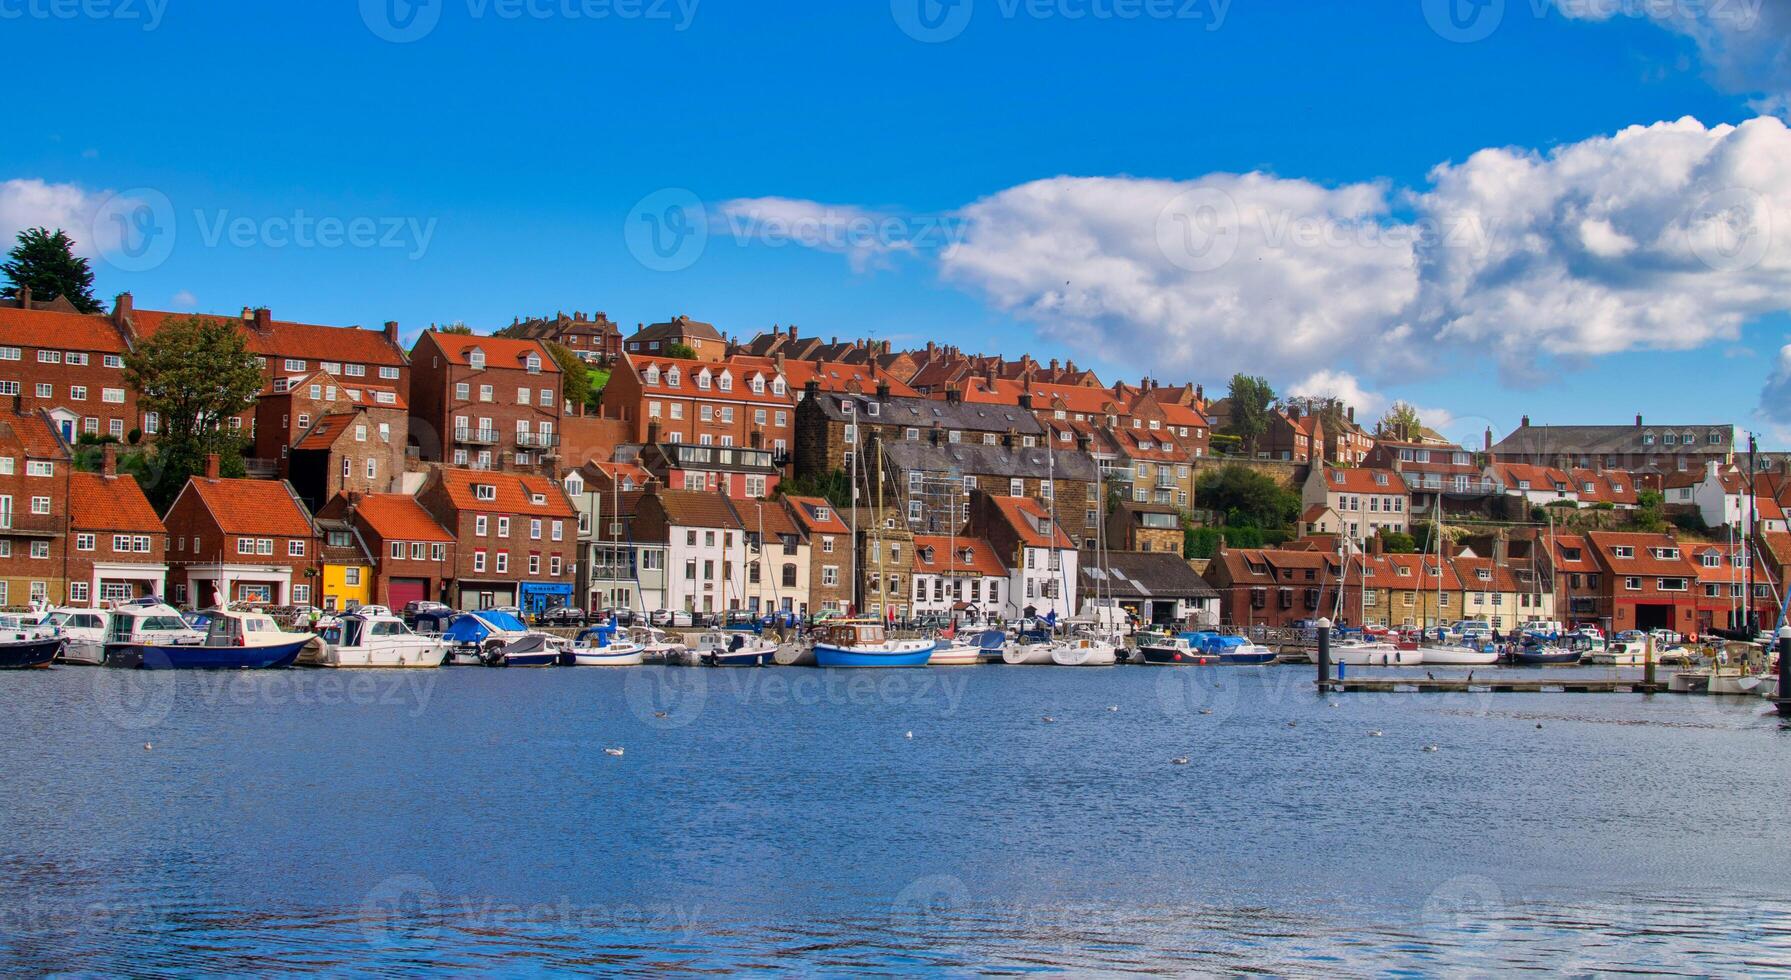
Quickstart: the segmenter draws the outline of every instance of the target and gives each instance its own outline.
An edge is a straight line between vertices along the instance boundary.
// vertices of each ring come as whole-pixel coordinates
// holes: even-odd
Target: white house
[[[747,543],[745,592],[746,608],[757,613],[780,611],[806,616],[810,606],[811,543],[795,518],[781,502],[736,501],[731,504],[740,518]]]
[[[1544,506],[1568,500],[1577,506],[1579,502],[1579,487],[1571,475],[1560,469],[1521,463],[1494,462],[1486,468],[1486,477],[1503,495],[1521,498],[1533,506]]]
[[[1782,508],[1772,496],[1756,496],[1750,515],[1746,479],[1738,472],[1720,467],[1716,461],[1708,461],[1703,479],[1690,488],[1690,503],[1697,507],[1706,527],[1713,528],[1731,526],[1750,534],[1754,528],[1769,533],[1785,532],[1787,525]],[[1742,526],[1751,522],[1752,528]]]
[[[987,540],[962,536],[915,536],[914,541],[913,599],[912,610],[916,615],[962,613],[969,615],[1002,613],[1008,596],[1009,572]]]
[[[642,496],[635,519],[637,539],[665,543],[665,608],[708,614],[747,608],[746,571],[748,559],[746,535],[729,499],[720,494],[651,488]]]
[[[1409,525],[1410,497],[1405,480],[1393,470],[1370,468],[1342,468],[1314,465],[1302,489],[1302,502],[1308,515],[1319,516],[1312,508],[1323,507],[1335,513],[1338,530],[1359,544],[1381,532],[1404,532]]]
[[[1040,617],[1053,613],[1061,620],[1074,616],[1078,608],[1078,558],[1075,544],[1039,502],[1030,498],[988,495],[979,491],[973,503],[969,536],[986,538],[1008,572],[1008,582],[998,614],[1011,620],[1026,615],[1028,610]]]

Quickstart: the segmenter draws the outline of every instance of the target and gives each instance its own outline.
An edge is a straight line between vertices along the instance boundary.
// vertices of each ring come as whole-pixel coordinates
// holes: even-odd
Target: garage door
[[[423,579],[394,578],[389,581],[387,606],[395,610],[402,610],[407,603],[427,599],[427,582]]]

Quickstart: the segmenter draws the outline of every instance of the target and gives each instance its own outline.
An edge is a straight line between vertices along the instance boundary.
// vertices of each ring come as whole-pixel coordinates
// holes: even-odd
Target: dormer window
[[[764,394],[765,390],[765,384],[762,376],[754,375],[751,380],[750,385],[751,391],[756,394]]]
[[[816,507],[814,510],[814,517],[817,522],[827,522],[830,518],[830,510],[826,507]]]
[[[1375,481],[1378,486],[1388,486],[1388,476],[1384,473],[1375,473]]]
[[[531,503],[538,506],[546,504],[546,497],[544,494],[536,493],[531,493]]]
[[[526,370],[531,374],[539,374],[541,371],[542,363],[539,356],[531,353],[525,360]]]
[[[879,416],[880,412],[880,405],[875,402],[866,402],[866,414],[873,417]]]
[[[697,375],[695,379],[698,389],[703,390],[708,390],[711,386],[711,377],[706,369]]]
[[[1676,548],[1661,548],[1654,551],[1655,557],[1662,560],[1675,561],[1680,559],[1680,551]]]
[[[1643,436],[1643,444],[1646,446],[1651,446],[1655,444],[1655,434],[1651,432],[1646,432]]]
[[[681,375],[679,369],[674,366],[667,371],[666,376],[666,386],[675,388],[680,387],[681,379]]]
[[[855,413],[855,405],[850,399],[842,399],[840,403],[841,413],[850,415]]]
[[[476,371],[481,371],[485,369],[486,363],[485,355],[483,351],[477,348],[473,348],[468,352],[467,357],[469,367]]]
[[[1492,574],[1490,569],[1483,569],[1476,569],[1477,578],[1482,581],[1492,581]]]
[[[497,494],[495,485],[485,484],[474,484],[475,499],[482,501],[495,501]]]
[[[653,386],[657,386],[660,381],[660,373],[657,366],[649,366],[644,375],[646,383]]]
[[[718,376],[717,385],[720,391],[732,391],[733,387],[733,382],[730,374],[723,372]]]
[[[1614,546],[1612,551],[1615,558],[1629,559],[1634,557],[1634,549],[1630,546]]]

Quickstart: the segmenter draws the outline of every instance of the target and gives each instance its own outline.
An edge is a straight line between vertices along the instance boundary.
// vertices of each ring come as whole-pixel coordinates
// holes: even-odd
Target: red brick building
[[[47,411],[21,408],[22,397],[14,396],[0,412],[0,608],[23,608],[34,600],[60,604],[66,601],[66,550],[68,546],[68,486],[73,462],[68,448],[56,434]]]
[[[737,358],[722,364],[631,354],[624,355],[604,391],[603,404],[630,424],[633,441],[643,443],[665,442],[767,449],[780,459],[787,457],[792,444],[797,392],[767,359]]]
[[[541,467],[556,462],[560,454],[560,432],[564,411],[560,369],[543,344],[534,340],[430,332],[423,333],[412,353],[412,382],[410,392],[411,436],[420,448],[421,459],[476,469]]]
[[[584,360],[594,363],[611,363],[622,354],[622,336],[620,328],[608,318],[606,313],[598,312],[588,318],[581,310],[569,316],[561,312],[550,318],[517,319],[509,326],[494,332],[497,336],[554,343],[564,346]]]
[[[255,412],[254,456],[267,462],[278,476],[285,477],[290,474],[288,454],[295,443],[308,434],[317,421],[327,415],[365,411],[379,440],[390,445],[393,455],[378,469],[391,477],[403,471],[410,413],[406,396],[392,385],[356,383],[320,369],[302,374],[278,377],[258,396]]]
[[[811,614],[820,612],[843,613],[853,609],[853,541],[850,528],[841,515],[827,500],[817,497],[784,497],[785,503],[807,536],[810,548],[809,607]]]
[[[117,474],[115,450],[107,445],[101,473],[73,472],[69,478],[69,537],[71,544],[67,562],[68,602],[72,605],[99,605],[105,602],[166,595],[168,534],[133,476]]]
[[[347,412],[326,415],[312,422],[305,434],[290,448],[287,477],[307,507],[315,511],[341,492],[378,493],[394,489],[402,472],[404,446],[389,424],[379,422],[369,410],[357,409]]]
[[[1341,558],[1333,552],[1228,548],[1222,549],[1209,566],[1206,578],[1220,595],[1221,622],[1238,626],[1288,627],[1299,621],[1331,615],[1343,569]],[[1345,606],[1353,611],[1362,607],[1359,584],[1356,592],[1345,595]]]
[[[625,353],[638,356],[657,357],[672,345],[681,345],[692,349],[697,360],[714,363],[724,360],[727,353],[727,344],[720,332],[711,324],[693,320],[688,315],[680,315],[669,321],[641,327],[624,342]]]
[[[258,603],[279,606],[311,604],[318,595],[318,544],[315,528],[293,489],[284,481],[218,478],[217,459],[211,458],[205,475],[192,477],[162,520],[169,534],[170,596],[174,603],[199,608],[213,606],[221,594],[234,603]]]
[[[416,498],[401,494],[349,494],[334,498],[318,516],[347,520],[374,561],[373,602],[400,611],[409,602],[420,600],[447,601],[456,566],[456,542],[454,536],[431,516]]]
[[[1631,629],[1649,630],[1663,627],[1689,636],[1698,634],[1697,569],[1679,541],[1670,534],[1627,533],[1595,531],[1585,535],[1607,584],[1599,603],[1599,623],[1611,634]]]
[[[515,605],[533,613],[572,602],[578,543],[578,519],[559,482],[544,476],[443,468],[434,468],[416,498],[426,512],[455,538],[453,583],[446,601],[457,608],[476,609]]]
[[[44,410],[64,441],[71,444],[81,435],[124,437],[145,424],[136,410],[136,392],[124,383],[124,358],[129,348],[119,322],[108,316],[79,314],[63,302],[45,304],[33,301],[27,287],[13,304],[0,304],[0,398],[18,398],[24,411]],[[120,302],[128,309],[128,293]]]

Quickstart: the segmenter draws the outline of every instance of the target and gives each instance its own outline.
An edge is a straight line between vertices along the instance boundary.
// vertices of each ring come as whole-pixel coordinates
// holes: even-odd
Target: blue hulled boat
[[[294,634],[282,631],[270,616],[263,614],[222,610],[208,613],[204,642],[197,644],[128,643],[107,643],[106,666],[145,669],[232,670],[251,669],[280,669],[290,667],[308,645],[320,641],[311,633]]]
[[[1195,631],[1180,635],[1199,655],[1218,665],[1231,666],[1265,665],[1275,662],[1277,657],[1273,651],[1240,636],[1222,634],[1212,631]]]
[[[831,622],[822,628],[814,646],[817,665],[823,667],[920,667],[926,665],[936,646],[932,640],[892,640],[887,637],[884,624],[878,621]]]

